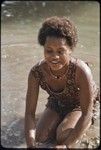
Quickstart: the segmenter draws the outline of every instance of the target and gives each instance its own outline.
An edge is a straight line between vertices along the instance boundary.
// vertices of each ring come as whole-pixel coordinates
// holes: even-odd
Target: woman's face
[[[71,52],[71,50],[69,46],[67,45],[66,40],[65,38],[49,37],[47,37],[46,40],[44,47],[44,53],[45,59],[47,63],[50,67],[52,70],[57,70],[62,69],[63,66],[67,64],[68,65]]]

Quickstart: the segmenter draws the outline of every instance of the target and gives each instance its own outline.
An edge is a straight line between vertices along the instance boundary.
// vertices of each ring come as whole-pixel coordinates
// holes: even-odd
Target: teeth
[[[52,63],[57,64],[59,62],[56,61],[52,61]]]

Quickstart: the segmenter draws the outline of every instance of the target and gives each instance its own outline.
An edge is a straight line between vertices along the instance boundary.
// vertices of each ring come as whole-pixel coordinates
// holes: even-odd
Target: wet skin
[[[91,124],[92,112],[93,105],[92,96],[92,89],[91,84],[93,79],[92,76],[91,72],[88,66],[81,61],[78,61],[76,72],[75,81],[77,85],[80,89],[80,99],[81,111],[75,111],[70,113],[66,115],[63,121],[61,122],[59,115],[54,111],[48,108],[45,109],[38,122],[36,126],[35,125],[35,111],[36,109],[39,92],[39,84],[37,80],[36,80],[33,75],[31,71],[29,74],[28,83],[28,87],[26,99],[26,103],[25,122],[25,130],[27,146],[32,148],[34,139],[35,138],[30,135],[29,131],[34,129],[35,127],[36,129],[36,141],[38,142],[42,142],[46,141],[49,137],[56,136],[57,142],[59,144],[65,144],[67,147],[72,148],[77,140],[84,134]],[[56,79],[51,76],[49,68],[50,68],[53,74],[61,76],[65,74],[67,67],[68,69],[69,62],[71,58],[71,54],[72,50],[70,48],[67,44],[65,38],[47,37],[44,47],[44,55],[45,59],[44,60],[40,65],[46,81],[53,91],[61,91],[65,86],[66,82],[66,78],[64,77],[63,79],[59,80]]]

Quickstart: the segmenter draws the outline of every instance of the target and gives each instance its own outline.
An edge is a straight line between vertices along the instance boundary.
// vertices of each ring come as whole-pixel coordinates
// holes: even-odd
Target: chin
[[[62,66],[57,66],[59,67],[56,66],[52,67],[54,66],[50,66],[52,70],[56,71],[62,69],[64,67]]]

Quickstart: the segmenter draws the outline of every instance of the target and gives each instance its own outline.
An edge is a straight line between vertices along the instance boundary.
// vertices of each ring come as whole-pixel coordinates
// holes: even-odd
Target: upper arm
[[[85,115],[89,113],[90,114],[92,114],[93,104],[93,88],[92,83],[93,79],[91,71],[89,67],[83,62],[81,62],[81,63],[77,68],[77,79],[80,90],[80,103],[83,116],[84,115]]]
[[[28,77],[28,85],[26,97],[26,112],[27,114],[32,113],[30,114],[35,115],[35,112],[38,98],[39,90],[39,84],[38,80],[36,80],[32,71],[33,70],[31,70]]]

